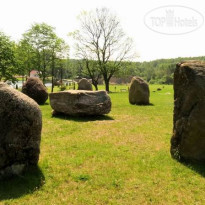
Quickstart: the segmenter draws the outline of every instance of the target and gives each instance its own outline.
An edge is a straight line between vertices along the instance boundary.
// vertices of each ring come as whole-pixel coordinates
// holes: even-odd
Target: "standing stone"
[[[110,98],[107,93],[108,92],[102,91],[90,91],[76,90],[72,90],[70,91],[66,91],[55,93],[51,93],[49,94],[50,102],[51,106],[54,111],[54,113],[62,113],[73,116],[92,115],[100,115],[107,114],[110,112],[111,108],[111,102]]]
[[[131,83],[129,91],[129,100],[130,104],[144,105],[148,105],[149,103],[149,99],[150,93],[148,84],[142,79],[138,77],[133,77],[131,81]]]
[[[0,83],[0,179],[12,175],[19,174],[23,171],[25,167],[31,165],[35,165],[38,163],[40,150],[41,130],[42,128],[42,118],[40,109],[36,102],[27,96],[3,83]]]
[[[194,161],[205,161],[205,62],[201,61],[188,61],[177,64],[176,69],[174,75],[174,122],[173,135],[171,141],[171,153],[172,157],[179,160]]]
[[[78,90],[88,90],[92,91],[93,89],[92,90],[92,85],[86,78],[82,78],[78,83]]]
[[[26,82],[23,86],[22,88],[22,92],[27,95],[31,98],[35,100],[40,105],[45,103],[48,98],[48,95],[47,88],[45,87],[40,79],[36,77],[29,77]]]

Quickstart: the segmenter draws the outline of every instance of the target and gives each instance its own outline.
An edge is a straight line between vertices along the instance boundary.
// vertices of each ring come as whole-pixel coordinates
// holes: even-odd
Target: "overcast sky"
[[[35,22],[39,23],[44,22],[56,28],[56,33],[67,41],[71,46],[71,39],[66,35],[78,28],[78,22],[77,17],[82,10],[89,10],[94,9],[97,7],[107,7],[116,13],[120,19],[123,28],[127,35],[133,38],[135,43],[136,49],[140,57],[138,59],[139,61],[150,60],[165,58],[198,56],[205,56],[205,26],[203,23],[203,18],[205,14],[205,4],[204,0],[159,0],[161,1],[146,0],[74,0],[0,0],[0,30],[9,35],[12,39],[17,41],[21,38],[21,34],[30,28],[31,24]],[[174,27],[166,27],[166,22],[159,22],[164,19],[167,20],[170,14],[176,21]],[[179,20],[188,20],[189,22],[183,28],[179,26]],[[169,5],[178,5],[187,7],[189,8],[179,7],[163,7]],[[184,33],[180,35],[170,35],[173,31],[175,34]],[[71,48],[71,58],[73,54],[72,46]],[[172,13],[165,13],[170,11]],[[152,9],[160,8],[156,10]]]

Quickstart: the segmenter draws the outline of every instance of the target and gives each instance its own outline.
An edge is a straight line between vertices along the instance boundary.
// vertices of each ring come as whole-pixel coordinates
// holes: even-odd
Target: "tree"
[[[15,54],[17,63],[18,70],[18,74],[22,75],[22,81],[24,81],[24,76],[27,75],[29,76],[31,70],[35,69],[38,66],[35,63],[35,52],[31,45],[24,39],[21,39],[16,46]]]
[[[69,61],[67,61],[67,67],[69,68],[70,76],[72,79],[78,78],[81,77],[79,78],[85,77],[83,71],[83,67],[81,62],[82,60],[73,59],[69,59]]]
[[[96,61],[98,66],[94,69],[97,71],[99,70],[102,75],[104,79],[106,91],[110,92],[109,91],[109,82],[114,73],[118,71],[122,65],[122,62],[130,60],[134,56],[133,49],[133,43],[132,39],[126,36],[121,27],[120,23],[118,19],[110,10],[106,8],[96,9],[95,11],[87,12],[82,13],[79,18],[81,26],[79,30],[72,33],[71,34],[76,41],[75,47],[76,51],[76,56],[80,58],[85,60],[85,62]]]
[[[16,68],[15,53],[15,43],[11,41],[9,37],[4,34],[5,33],[0,32],[0,82],[3,78],[4,81],[9,80],[16,81],[15,77],[14,76],[17,72]]]
[[[59,66],[60,65],[61,78],[61,82],[62,84],[62,80],[63,76],[62,77],[63,71],[62,73],[63,66],[62,59],[68,58],[68,46],[63,39],[59,38],[56,34],[53,34],[52,37],[50,46],[52,55],[51,53],[52,58],[51,62],[52,74],[52,87],[51,92],[53,92],[54,84],[54,74],[55,64],[57,60],[58,62]]]
[[[27,70],[32,68],[38,70],[42,76],[43,82],[45,85],[45,80],[48,75],[50,70],[52,78],[52,91],[53,89],[53,80],[55,72],[55,65],[57,61],[61,62],[62,58],[67,58],[68,52],[68,46],[63,39],[59,38],[56,34],[55,32],[55,28],[44,23],[39,24],[35,22],[27,32],[23,34],[23,38],[21,42],[22,47],[21,52],[25,52],[25,56],[28,56],[22,60],[22,67],[27,67]]]
[[[40,24],[36,23],[31,26],[31,27],[27,32],[23,34],[23,40],[29,44],[35,52],[35,57],[34,64],[38,67],[36,68],[41,74],[42,72],[43,83],[45,83],[45,81],[47,74],[47,68],[49,65],[51,61],[52,57],[52,51],[51,44],[52,46],[53,37],[57,35],[55,33],[53,27],[43,23]]]

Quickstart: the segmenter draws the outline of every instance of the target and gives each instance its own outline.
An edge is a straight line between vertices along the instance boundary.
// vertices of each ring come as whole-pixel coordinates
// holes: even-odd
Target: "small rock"
[[[138,77],[133,77],[131,83],[129,91],[129,100],[130,104],[144,105],[148,105],[149,103],[149,99],[150,93],[148,84],[142,79]]]
[[[93,89],[92,90],[92,85],[86,78],[82,78],[78,83],[78,90],[88,90],[92,91]]]
[[[48,94],[47,89],[43,84],[39,78],[35,77],[29,77],[26,82],[23,86],[22,88],[22,92],[28,96],[33,99],[39,104],[41,105],[45,103],[48,98]]]

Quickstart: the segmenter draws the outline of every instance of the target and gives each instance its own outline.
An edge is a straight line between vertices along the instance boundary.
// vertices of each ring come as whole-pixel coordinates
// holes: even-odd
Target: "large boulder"
[[[38,163],[40,150],[41,130],[42,128],[42,119],[41,112],[37,103],[29,97],[5,84],[0,83],[0,178],[1,178],[15,174],[19,174],[23,171],[25,167],[31,165],[35,165]]]
[[[142,79],[138,77],[133,77],[131,81],[131,83],[129,91],[129,100],[130,104],[143,105],[148,105],[149,103],[149,95],[150,97],[149,85]]]
[[[78,83],[78,90],[88,90],[92,91],[93,89],[92,90],[92,85],[86,78],[82,78]]]
[[[29,77],[26,82],[23,86],[22,88],[22,92],[27,95],[31,98],[35,100],[40,105],[45,103],[48,98],[48,95],[47,88],[45,87],[40,79],[35,77]]]
[[[205,162],[205,62],[199,61],[188,61],[177,64],[176,69],[174,75],[174,120],[173,135],[171,141],[171,154],[173,158],[184,161],[198,161]]]
[[[62,113],[73,116],[84,115],[101,115],[109,113],[111,109],[111,102],[110,98],[106,92],[104,91],[93,91],[74,90],[70,91],[66,91],[55,93],[51,93],[49,94],[50,102],[51,106],[54,111],[54,113]]]

